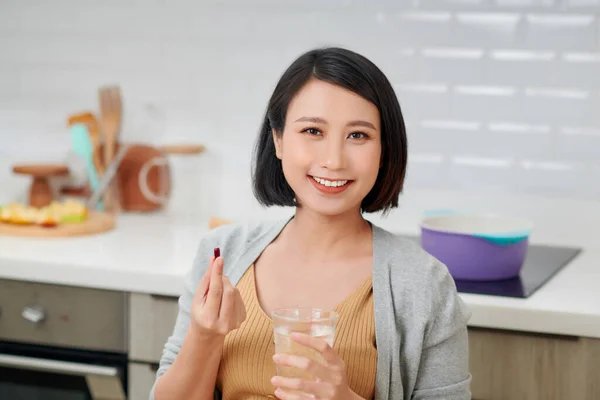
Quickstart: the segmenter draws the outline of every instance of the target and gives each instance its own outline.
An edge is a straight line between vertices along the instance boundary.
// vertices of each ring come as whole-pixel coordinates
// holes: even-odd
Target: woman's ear
[[[273,128],[272,130],[272,135],[274,143],[276,153],[276,157],[281,160],[282,158],[282,134],[278,134]]]

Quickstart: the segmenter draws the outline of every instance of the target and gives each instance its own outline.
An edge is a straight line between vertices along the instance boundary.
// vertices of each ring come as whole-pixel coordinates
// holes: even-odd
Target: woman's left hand
[[[275,354],[273,358],[276,364],[297,368],[305,371],[316,378],[315,382],[298,378],[289,378],[276,376],[271,379],[272,384],[278,389],[274,392],[278,398],[284,400],[300,400],[316,398],[322,400],[344,400],[361,399],[349,388],[346,375],[344,362],[331,347],[324,340],[299,333],[292,333],[291,338],[296,342],[319,352],[325,361],[325,364],[303,357],[286,354]],[[304,392],[308,395],[292,393],[287,390]]]

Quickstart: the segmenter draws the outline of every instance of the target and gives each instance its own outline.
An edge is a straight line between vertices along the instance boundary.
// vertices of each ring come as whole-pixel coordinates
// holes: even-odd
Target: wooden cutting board
[[[38,225],[19,225],[3,223],[0,222],[0,235],[34,237],[47,238],[70,237],[94,234],[106,232],[113,229],[116,225],[116,220],[114,215],[108,213],[98,212],[90,212],[85,222],[77,223],[63,223],[55,227],[50,227],[46,228]]]

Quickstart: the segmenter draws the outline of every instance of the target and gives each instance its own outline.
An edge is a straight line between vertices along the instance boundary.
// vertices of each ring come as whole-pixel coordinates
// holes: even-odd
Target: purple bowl
[[[461,280],[471,280],[480,281],[509,279],[518,276],[521,270],[527,253],[531,223],[526,220],[516,218],[486,215],[470,215],[452,214],[434,216],[425,218],[421,225],[421,245],[423,249],[446,265],[453,278]]]

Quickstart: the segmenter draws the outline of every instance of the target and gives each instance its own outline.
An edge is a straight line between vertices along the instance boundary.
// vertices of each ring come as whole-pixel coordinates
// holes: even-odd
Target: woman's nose
[[[323,167],[332,170],[337,170],[345,168],[345,162],[344,145],[343,141],[335,140],[330,138],[326,141],[321,158],[321,167]]]

